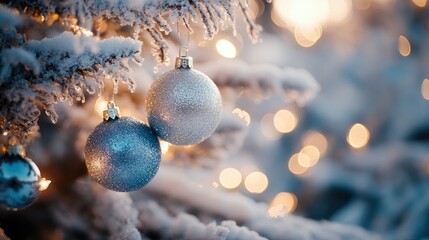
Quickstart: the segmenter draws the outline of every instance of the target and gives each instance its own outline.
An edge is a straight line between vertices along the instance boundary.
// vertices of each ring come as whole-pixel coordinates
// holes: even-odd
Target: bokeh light
[[[425,100],[429,100],[429,79],[424,79],[421,86],[421,91],[422,95]]]
[[[299,165],[300,165],[307,168],[312,167],[315,165],[316,165],[320,158],[320,154],[319,150],[314,146],[310,145],[309,146],[305,146],[298,154],[298,161]]]
[[[249,9],[248,14],[249,12],[249,17],[252,19],[256,19],[257,17],[261,16],[265,9],[265,5],[263,1],[264,0],[250,0],[249,3]]]
[[[274,115],[273,122],[276,129],[278,131],[281,133],[288,133],[292,131],[296,128],[298,121],[297,117],[290,111],[285,109],[281,109],[283,110],[280,110]]]
[[[417,6],[422,8],[426,6],[427,2],[427,0],[412,0],[413,3]]]
[[[160,140],[160,145],[162,154],[166,154],[168,152],[169,146],[170,144],[168,142]]]
[[[218,53],[222,56],[226,58],[235,58],[237,53],[236,47],[235,47],[233,43],[225,39],[221,39],[217,41],[216,45],[216,49]]]
[[[352,1],[350,0],[330,0],[328,1],[329,5],[329,21],[336,23],[338,23],[342,22],[348,18],[352,9]]]
[[[350,0],[274,0],[271,15],[271,17],[274,23],[281,27],[289,30],[294,33],[295,40],[301,47],[310,47],[314,45],[322,35],[323,27],[330,24],[337,24],[343,22],[350,14],[352,5]]]
[[[355,0],[354,3],[354,7],[355,5],[357,9],[362,10],[368,10],[371,6],[372,0]]]
[[[294,36],[296,41],[300,46],[305,47],[310,47],[314,45],[319,39],[322,35],[322,27],[318,25],[317,26],[309,27],[296,27],[294,31]]]
[[[398,40],[398,50],[401,55],[405,57],[409,56],[411,52],[411,46],[408,40],[405,36],[401,35]]]
[[[268,211],[269,216],[274,218],[278,217],[282,217],[287,214],[291,213],[296,209],[298,202],[298,200],[295,194],[287,192],[280,192],[274,197],[269,206],[269,210]]]
[[[322,134],[320,132],[311,130],[305,133],[302,139],[302,146],[308,146],[310,145],[315,147],[319,150],[320,156],[324,156],[326,153],[328,149],[328,142],[325,136]]]
[[[219,176],[219,180],[221,185],[225,188],[229,189],[233,189],[237,187],[241,184],[242,179],[242,175],[241,174],[237,169],[233,168],[227,168],[222,170]]]
[[[106,110],[107,110],[107,101],[100,97],[96,100],[94,107],[94,109],[99,116],[102,117],[103,117],[103,111]]]
[[[252,193],[261,193],[265,191],[269,184],[267,176],[264,173],[260,172],[251,172],[245,179],[245,186],[248,191]]]
[[[273,10],[276,15],[287,25],[291,27],[311,27],[316,26],[323,23],[328,19],[329,11],[329,5],[328,0],[273,0]]]
[[[281,136],[281,135],[276,129],[274,126],[273,122],[274,120],[274,115],[273,113],[269,113],[265,115],[264,115],[261,120],[260,123],[260,129],[262,133],[267,139],[272,140],[276,140],[280,138]]]
[[[52,181],[45,179],[47,178],[41,178],[39,182],[39,190],[42,191],[46,190],[49,186],[51,182]]]
[[[299,153],[296,153],[292,155],[288,162],[288,167],[289,171],[296,175],[302,175],[306,173],[308,169],[308,167],[303,166],[299,163],[298,159],[299,155]]]
[[[355,123],[350,129],[347,137],[347,141],[351,147],[357,149],[365,147],[369,141],[370,137],[370,133],[368,129],[363,125],[359,123]]]
[[[249,126],[249,125],[251,121],[250,114],[246,111],[239,108],[235,108],[232,113],[237,115],[237,116],[245,121],[247,126]]]

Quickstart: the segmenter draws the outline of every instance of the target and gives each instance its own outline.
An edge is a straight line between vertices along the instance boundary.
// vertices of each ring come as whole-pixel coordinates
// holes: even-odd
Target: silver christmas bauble
[[[182,57],[176,65],[176,69],[169,71],[162,75],[154,82],[149,90],[146,101],[146,106],[148,117],[150,127],[154,129],[160,138],[170,143],[177,145],[190,145],[200,143],[209,137],[215,130],[221,118],[222,112],[222,100],[219,90],[210,78],[200,71],[192,69],[188,61],[190,57]]]
[[[150,128],[140,121],[129,117],[125,117],[112,119],[107,116],[104,121],[97,126],[88,138],[85,148],[85,160],[89,174],[93,179],[106,188],[114,191],[125,192],[136,190],[146,185],[156,174],[160,165],[161,153],[159,141],[156,135]]]
[[[18,210],[29,206],[36,200],[40,192],[39,187],[40,187],[39,183],[41,175],[38,167],[32,160],[24,156],[24,154],[12,153],[7,153],[0,157],[0,206],[5,209],[10,210]]]

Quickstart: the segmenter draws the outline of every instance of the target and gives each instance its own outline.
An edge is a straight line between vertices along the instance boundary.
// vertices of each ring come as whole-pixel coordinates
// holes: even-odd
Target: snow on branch
[[[176,216],[173,216],[166,211],[167,210],[153,200],[139,202],[136,207],[139,212],[140,228],[144,234],[154,232],[161,234],[160,239],[213,239],[256,240],[261,240],[265,239],[255,232],[250,230],[246,227],[240,227],[233,221],[223,221],[218,225],[215,221],[205,224],[194,216],[186,213],[180,213]]]
[[[2,228],[0,228],[0,240],[10,240],[5,234]]]
[[[229,61],[223,60],[224,61],[212,62],[206,65],[201,66],[201,70],[211,77],[219,88],[229,88],[238,92],[245,91],[250,91],[253,96],[258,93],[265,96],[273,94],[283,94],[289,100],[295,101],[300,104],[304,104],[315,96],[320,89],[319,85],[312,75],[307,71],[303,69],[286,68],[282,69],[274,65],[263,64],[257,65],[250,65],[238,60],[233,60]]]
[[[128,193],[116,192],[105,189],[91,181],[82,181],[77,182],[75,190],[78,192],[82,200],[92,208],[92,215],[91,220],[95,227],[103,232],[108,232],[110,239],[119,239],[140,240],[141,236],[136,227],[138,220],[138,213],[135,209],[132,201]]]
[[[9,43],[0,50],[0,86],[2,94],[0,96],[0,124],[3,128],[8,124],[6,131],[10,131],[19,138],[21,142],[26,143],[37,134],[37,121],[40,115],[40,109],[45,111],[54,124],[57,120],[57,115],[54,110],[54,104],[59,101],[80,101],[85,102],[85,92],[92,93],[103,88],[105,79],[112,79],[114,86],[114,92],[117,92],[117,85],[119,81],[124,82],[132,92],[135,88],[135,83],[131,75],[128,63],[128,58],[141,63],[139,54],[142,42],[129,38],[117,37],[101,40],[83,35],[74,35],[68,31],[52,38],[46,38],[39,41],[25,41],[23,36],[17,32],[13,26],[19,25],[19,21],[14,14],[0,7],[0,28],[8,30],[0,35],[0,41]],[[16,24],[7,25],[7,21]]]
[[[156,177],[144,190],[156,196],[160,199],[168,199],[170,204],[164,202],[163,204],[173,208],[178,206],[182,209],[193,209],[194,214],[203,213],[206,219],[210,216],[214,218],[228,219],[241,224],[249,229],[258,233],[263,237],[270,239],[328,239],[332,240],[347,239],[363,239],[367,240],[372,239],[379,239],[378,236],[371,234],[360,228],[333,223],[325,222],[319,222],[291,215],[287,215],[279,218],[269,218],[267,211],[267,205],[264,203],[258,203],[251,199],[239,193],[233,193],[220,190],[209,187],[198,187],[196,183],[189,179],[185,172],[178,173],[174,168],[167,166],[163,166],[158,173]],[[132,199],[137,198],[138,193],[137,191]],[[174,180],[170,177],[174,175]]]
[[[302,106],[316,95],[320,88],[319,84],[309,72],[303,69],[286,68],[282,69],[274,65],[250,65],[238,60],[213,61],[197,67],[212,79],[221,90],[223,97],[224,105],[230,106],[237,96],[243,91],[249,93],[249,96],[261,95],[267,97],[276,94],[280,94],[290,101],[295,101]],[[230,112],[224,111],[222,120],[213,134],[208,139],[201,143],[188,148],[178,147],[171,145],[169,148],[172,153],[167,158],[174,158],[175,162],[184,163],[192,163],[201,167],[211,167],[216,166],[219,160],[224,160],[241,147],[247,132],[247,127],[245,122]],[[231,95],[233,99],[227,96],[227,93]]]
[[[119,24],[121,26],[129,26],[134,28],[134,38],[137,38],[142,29],[151,36],[154,47],[154,54],[157,58],[158,62],[164,63],[168,63],[168,45],[165,40],[163,34],[169,34],[173,29],[172,24],[182,21],[191,33],[192,32],[191,23],[201,24],[205,30],[204,37],[211,40],[220,30],[232,25],[235,36],[235,23],[236,9],[239,5],[248,26],[249,35],[254,42],[258,40],[261,27],[254,23],[247,13],[248,8],[248,4],[247,0],[206,0],[202,1],[196,0],[150,0],[140,1],[126,0],[122,1],[114,0],[81,0],[59,1],[44,1],[16,0],[9,3],[21,11],[36,15],[43,15],[46,20],[50,13],[56,13],[64,19],[74,18],[69,25],[74,28],[76,24],[86,29],[97,28],[96,24],[91,24],[100,19]]]

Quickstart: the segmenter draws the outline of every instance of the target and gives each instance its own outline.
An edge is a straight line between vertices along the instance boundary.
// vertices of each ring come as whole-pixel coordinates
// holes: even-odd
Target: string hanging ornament
[[[86,143],[84,156],[89,175],[97,182],[106,188],[114,191],[125,192],[133,191],[141,188],[151,181],[156,174],[159,168],[161,157],[161,152],[159,140],[154,131],[141,121],[131,117],[121,117],[119,109],[114,103],[112,98],[107,104],[107,108],[103,113],[103,120],[92,132],[89,136]]]
[[[188,29],[188,40],[185,46],[180,46],[179,55],[176,59],[175,68],[159,76],[150,87],[145,103],[150,127],[154,130],[161,139],[175,145],[188,145],[197,144],[208,138],[215,130],[221,119],[222,113],[222,101],[220,93],[217,87],[211,79],[203,73],[193,68],[193,58],[188,55],[188,48],[190,31]],[[178,28],[179,36],[180,40],[180,32]]]

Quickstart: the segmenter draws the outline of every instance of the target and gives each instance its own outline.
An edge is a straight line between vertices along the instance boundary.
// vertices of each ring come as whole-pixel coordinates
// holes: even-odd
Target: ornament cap
[[[120,117],[120,112],[118,107],[112,102],[108,102],[107,105],[107,109],[103,111],[103,118],[106,122],[107,121],[110,119],[115,119]]]
[[[25,152],[23,146],[21,145],[5,145],[7,146],[3,146],[2,150],[3,154],[8,155],[18,155],[23,157],[25,156]]]
[[[18,155],[24,157],[25,155],[25,151],[23,147],[19,142],[19,141],[15,136],[11,136],[8,141],[8,144],[3,146],[2,149],[2,153],[6,155]]]
[[[193,58],[189,56],[180,56],[176,58],[175,68],[178,69],[189,69],[193,68]]]

